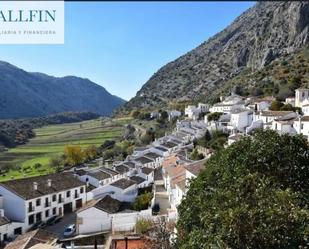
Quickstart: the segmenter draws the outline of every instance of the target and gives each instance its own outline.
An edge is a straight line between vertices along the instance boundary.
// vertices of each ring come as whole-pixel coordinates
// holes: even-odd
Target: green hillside
[[[0,181],[19,177],[24,177],[45,174],[53,170],[48,165],[49,160],[54,156],[63,153],[65,145],[79,145],[82,147],[86,147],[90,145],[101,145],[106,139],[119,139],[123,131],[123,125],[128,122],[128,118],[123,118],[121,119],[109,119],[103,121],[99,119],[68,124],[54,125],[47,126],[37,129],[35,129],[36,137],[30,140],[27,144],[10,149],[6,152],[0,153],[0,164],[1,168],[11,168],[10,172],[2,173],[0,176]],[[43,166],[37,168],[33,165],[39,163]]]

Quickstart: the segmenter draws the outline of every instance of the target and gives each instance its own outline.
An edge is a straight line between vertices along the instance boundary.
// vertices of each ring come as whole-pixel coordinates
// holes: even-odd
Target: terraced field
[[[48,164],[50,159],[54,156],[63,153],[65,145],[79,145],[82,147],[86,147],[90,145],[99,145],[108,139],[119,139],[122,134],[124,124],[128,123],[131,119],[127,118],[123,118],[121,119],[116,119],[102,120],[100,119],[68,124],[54,125],[43,127],[35,130],[36,138],[32,139],[26,144],[10,150],[9,151],[0,153],[0,168],[8,164],[12,168],[9,172],[0,175],[0,181],[14,178],[31,176],[49,173],[53,171]],[[40,163],[42,166],[38,168],[34,167],[35,163]]]

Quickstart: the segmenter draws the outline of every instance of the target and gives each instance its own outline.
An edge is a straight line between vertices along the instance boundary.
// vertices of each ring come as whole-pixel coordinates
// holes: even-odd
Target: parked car
[[[70,224],[72,225],[68,225],[65,229],[64,232],[63,236],[64,234],[64,237],[69,237],[73,235],[75,233],[76,229],[75,224]]]
[[[35,223],[34,224],[31,228],[31,230],[35,230],[39,228],[39,226],[44,222],[41,221],[39,221]]]
[[[47,223],[46,222],[42,222],[38,225],[38,229],[39,227],[41,229],[46,227],[47,225]]]
[[[47,226],[54,224],[55,221],[58,216],[53,216],[47,220],[46,223]]]
[[[57,216],[53,222],[52,224],[56,224],[60,222],[61,221],[63,217],[61,216]]]
[[[154,215],[158,215],[160,211],[160,204],[159,203],[155,203],[153,207],[152,208],[152,214]]]

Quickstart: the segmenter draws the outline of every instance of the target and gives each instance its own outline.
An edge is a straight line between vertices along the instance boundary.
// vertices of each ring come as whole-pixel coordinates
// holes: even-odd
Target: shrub
[[[208,122],[212,121],[216,121],[219,120],[220,116],[224,113],[218,112],[213,112],[215,113],[211,113],[207,115],[207,120]]]
[[[136,227],[136,232],[139,234],[144,234],[151,228],[153,224],[152,221],[145,219],[139,219],[136,223],[135,229]]]
[[[152,194],[150,193],[146,193],[139,195],[132,204],[133,209],[138,211],[147,209],[148,208],[152,198]]]

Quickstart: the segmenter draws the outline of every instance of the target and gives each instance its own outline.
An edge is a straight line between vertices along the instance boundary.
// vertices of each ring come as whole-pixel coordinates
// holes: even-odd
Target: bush
[[[139,219],[136,223],[135,229],[136,227],[136,232],[139,234],[144,234],[151,228],[153,224],[152,221],[144,219]]]
[[[275,111],[279,111],[284,105],[282,102],[278,101],[277,102],[276,100],[272,102],[269,108],[270,110]]]
[[[37,169],[41,168],[43,166],[39,163],[35,163],[37,164],[34,164],[34,168]]]
[[[204,158],[203,154],[198,153],[197,149],[194,149],[190,156],[190,159],[193,160],[202,160]]]
[[[211,113],[207,115],[207,120],[208,122],[213,121],[218,121],[220,117],[223,113],[219,112],[213,112],[215,113]]]
[[[253,88],[251,91],[251,95],[254,96],[259,96],[263,95],[263,89],[259,88],[255,87],[257,88]]]
[[[146,193],[139,195],[132,204],[133,209],[137,211],[139,211],[143,210],[148,209],[150,203],[152,198],[152,194],[150,193]]]

